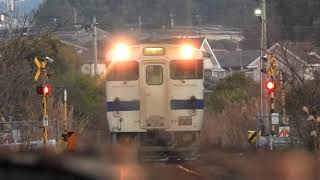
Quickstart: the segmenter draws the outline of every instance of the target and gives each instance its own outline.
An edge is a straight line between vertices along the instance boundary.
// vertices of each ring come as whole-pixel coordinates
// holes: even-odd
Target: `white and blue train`
[[[106,97],[107,103],[107,119],[113,143],[125,142],[134,143],[138,149],[140,154],[147,156],[161,158],[193,158],[198,155],[200,130],[201,130],[203,121],[204,98],[203,75],[203,64],[204,56],[202,52],[186,42],[181,41],[176,43],[147,42],[135,45],[117,44],[108,52],[107,59],[111,62],[107,69]]]

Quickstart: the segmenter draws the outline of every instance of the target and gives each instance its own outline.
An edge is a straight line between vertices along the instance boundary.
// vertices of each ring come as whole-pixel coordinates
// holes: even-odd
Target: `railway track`
[[[191,165],[187,165],[183,162],[172,163],[166,162],[151,162],[149,163],[145,163],[141,166],[144,168],[147,173],[147,179],[157,180],[164,179],[173,179],[194,180],[205,179],[201,172],[194,167],[189,166]]]
[[[244,168],[243,163],[247,161],[247,158],[240,153],[228,153],[216,151],[214,152],[206,153],[202,154],[202,158],[191,161],[176,161],[154,162],[148,162],[140,164],[142,168],[147,174],[148,179],[157,180],[164,179],[199,180],[238,180],[244,177]]]
[[[181,165],[177,165],[178,168],[190,174],[195,175],[201,177],[201,173],[197,171],[187,168]]]

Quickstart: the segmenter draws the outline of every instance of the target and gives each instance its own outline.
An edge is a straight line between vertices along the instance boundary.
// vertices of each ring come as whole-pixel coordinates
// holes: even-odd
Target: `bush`
[[[220,112],[225,108],[225,104],[228,102],[233,103],[240,103],[245,102],[249,100],[254,97],[257,97],[259,93],[258,88],[259,90],[259,85],[251,79],[247,78],[243,73],[237,73],[219,82],[213,89],[213,91],[206,100],[206,106],[207,110],[212,111]]]

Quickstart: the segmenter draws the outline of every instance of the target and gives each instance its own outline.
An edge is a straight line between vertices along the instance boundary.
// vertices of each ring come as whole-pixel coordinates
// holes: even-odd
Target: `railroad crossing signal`
[[[34,77],[35,81],[37,81],[41,75],[41,70],[45,68],[46,68],[47,62],[48,61],[38,61],[40,60],[36,57],[35,56],[34,61],[37,67],[38,68],[36,73]]]
[[[46,68],[48,61],[50,62],[54,62],[54,60],[49,57],[45,57],[40,60],[36,57],[34,59],[34,63],[35,63],[37,67],[37,71],[34,77],[34,80],[37,81],[42,75],[42,80],[41,85],[36,88],[37,93],[41,95],[41,99],[43,112],[43,120],[42,118],[43,126],[42,124],[43,132],[43,136],[42,134],[44,144],[47,144],[48,140],[48,120],[49,122],[47,103],[47,95],[49,95],[51,91],[51,85],[50,87],[47,83],[48,76]]]
[[[36,90],[38,94],[46,96],[47,95],[51,93],[52,89],[50,85],[47,84],[43,86],[37,86]]]

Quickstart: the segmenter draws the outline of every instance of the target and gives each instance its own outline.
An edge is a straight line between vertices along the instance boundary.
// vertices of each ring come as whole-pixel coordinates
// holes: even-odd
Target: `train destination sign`
[[[146,56],[161,56],[165,55],[165,48],[161,47],[147,47],[143,49],[143,55]]]

